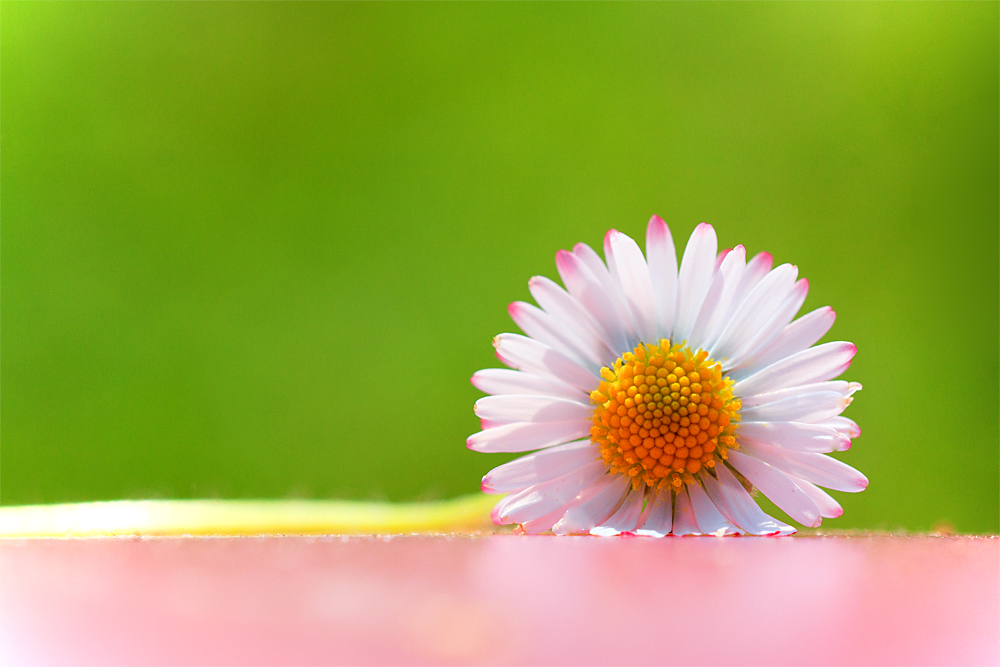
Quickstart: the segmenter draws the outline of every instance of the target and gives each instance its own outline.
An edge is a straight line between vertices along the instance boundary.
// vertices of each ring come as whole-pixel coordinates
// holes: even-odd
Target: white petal
[[[672,532],[675,536],[696,535],[700,535],[701,532],[698,526],[687,489],[686,488],[677,492],[674,505],[674,511]]]
[[[639,488],[630,491],[622,504],[611,517],[604,521],[601,525],[591,529],[590,534],[600,536],[612,536],[627,532],[634,531],[643,508],[643,504],[645,492],[645,485],[641,484]]]
[[[504,333],[493,338],[497,357],[505,364],[515,369],[553,377],[589,393],[599,385],[599,377],[565,355],[533,339],[516,334]]]
[[[672,527],[672,493],[668,490],[662,490],[653,493],[643,517],[636,530],[636,534],[643,536],[662,537],[671,533]]]
[[[717,272],[721,267],[724,260],[730,253],[733,249],[726,248],[721,251],[717,254],[716,259],[714,270]]]
[[[502,420],[496,420],[480,419],[481,429],[483,430],[495,428],[500,426],[504,426],[512,424],[513,422]]]
[[[570,509],[560,521],[552,527],[553,532],[558,535],[562,535],[574,533],[585,533],[604,522],[615,510],[625,497],[631,480],[623,475],[615,475],[607,474],[602,480],[602,488],[588,500]]]
[[[743,304],[747,297],[761,280],[770,272],[773,264],[773,258],[769,253],[763,252],[758,254],[748,261],[735,294],[726,313],[716,325],[714,331],[708,333],[705,349],[715,343]]]
[[[607,365],[617,358],[611,347],[606,333],[584,306],[573,296],[553,281],[543,276],[534,276],[529,281],[529,291],[541,307],[557,319],[578,339],[584,344],[600,351],[601,365]]]
[[[801,351],[777,362],[736,383],[732,391],[738,396],[759,394],[792,386],[828,380],[840,375],[849,365],[857,350],[855,344],[844,342],[831,342]]]
[[[743,409],[757,406],[795,396],[817,392],[836,392],[845,397],[849,397],[864,387],[860,383],[844,381],[826,381],[804,385],[800,385],[766,393],[758,394],[751,396],[742,396],[741,400]]]
[[[818,425],[826,426],[834,429],[849,438],[859,437],[861,434],[861,430],[858,424],[852,420],[841,416],[821,421]],[[849,449],[849,445],[843,449]]]
[[[481,485],[482,491],[486,493],[507,493],[519,491],[531,486],[560,477],[600,458],[600,451],[590,440],[581,440],[530,454],[496,467],[483,477]]]
[[[588,346],[576,338],[571,329],[552,316],[541,309],[525,302],[517,302],[509,304],[508,312],[516,324],[530,337],[569,357],[583,367],[597,373],[603,364],[602,347]]]
[[[698,483],[686,485],[696,520],[701,533],[707,535],[720,536],[745,533],[737,527],[725,517],[707,495]]]
[[[477,389],[491,395],[502,394],[528,394],[557,396],[574,400],[585,401],[589,400],[588,394],[581,389],[567,384],[553,377],[508,369],[483,369],[475,373],[471,378],[471,382]]]
[[[569,421],[577,419],[589,421],[594,412],[594,406],[567,399],[547,396],[505,394],[480,398],[475,404],[475,414],[483,419],[511,422],[552,422]]]
[[[692,344],[705,349],[715,340],[709,340],[710,334],[715,331],[727,313],[745,270],[745,249],[741,244],[727,253],[715,275],[691,334]]]
[[[672,236],[666,223],[657,216],[653,216],[647,227],[646,252],[649,271],[654,292],[657,318],[657,338],[669,338],[675,321],[677,304],[677,260]]]
[[[556,523],[563,518],[570,509],[582,503],[587,501],[603,489],[610,476],[605,475],[596,482],[585,488],[576,496],[564,505],[541,517],[520,523],[519,526],[520,532],[531,535],[538,534],[551,530]],[[494,517],[494,523],[500,524],[503,523]]]
[[[613,351],[618,350],[623,351],[634,348],[634,344],[630,347],[626,328],[618,316],[612,302],[612,298],[582,260],[571,252],[560,250],[556,256],[557,269],[563,282],[570,294],[584,306],[600,327],[603,333],[602,337]]]
[[[578,504],[576,500],[572,500],[566,505],[562,506],[541,517],[520,523],[519,528],[524,534],[535,535],[543,533],[552,529],[553,525],[561,519],[572,505]],[[502,524],[498,520],[493,523]]]
[[[705,490],[715,505],[738,527],[753,535],[788,535],[797,532],[794,528],[769,516],[763,512],[725,465],[718,465],[714,467],[718,480],[709,475],[704,475]]]
[[[520,523],[539,518],[570,502],[583,491],[606,475],[606,467],[601,459],[581,467],[564,476],[530,487],[519,493],[508,496],[501,501],[494,510],[495,515],[503,524]]]
[[[843,514],[843,510],[839,503],[827,493],[812,483],[795,476],[789,475],[790,479],[816,503],[822,517],[831,518],[837,518]]]
[[[696,227],[685,248],[678,276],[678,310],[677,319],[673,329],[672,339],[678,342],[688,339],[712,281],[717,247],[717,238],[714,228],[705,222]]]
[[[825,453],[849,448],[850,441],[846,436],[827,426],[816,424],[807,424],[791,422],[740,422],[736,434],[739,443],[756,443],[800,451]],[[843,446],[846,439],[847,447]]]
[[[619,287],[612,278],[608,269],[595,250],[586,244],[580,242],[574,246],[573,252],[587,267],[608,296],[619,323],[626,332],[630,348],[634,348],[639,339],[632,316],[631,312]]]
[[[743,452],[785,472],[824,487],[845,492],[861,492],[868,486],[868,480],[863,474],[844,463],[825,454],[782,449],[782,448],[747,441],[740,444]]]
[[[815,392],[793,396],[755,407],[740,410],[740,417],[752,421],[778,421],[811,423],[839,415],[851,403],[853,399],[836,392]]]
[[[735,450],[729,450],[729,463],[774,503],[796,521],[810,527],[818,527],[822,522],[817,504],[786,475],[779,470],[757,459]]]
[[[730,376],[737,380],[744,378],[764,367],[791,355],[811,347],[827,333],[832,326],[837,315],[830,307],[822,307],[807,314],[789,324],[768,344],[742,361],[730,372]]]
[[[637,328],[637,332],[643,340],[650,343],[657,341],[656,336],[655,303],[653,289],[649,271],[641,250],[632,238],[615,230],[610,230],[605,237],[605,253],[611,273],[631,309],[632,316]]]
[[[779,305],[772,316],[760,326],[756,334],[752,335],[749,339],[734,352],[728,362],[730,366],[739,365],[744,359],[749,358],[768,345],[791,321],[800,309],[805,300],[808,293],[809,284],[807,279],[801,279],[794,284],[792,289]]]
[[[797,275],[797,267],[789,264],[783,264],[772,271],[760,281],[754,289],[750,292],[710,350],[710,357],[718,360],[727,359],[723,366],[729,368],[728,359],[756,336],[762,328],[775,314],[794,286]]]
[[[467,448],[481,452],[519,452],[530,451],[589,437],[591,424],[589,420],[579,420],[552,422],[517,422],[489,428],[469,436],[467,443]]]

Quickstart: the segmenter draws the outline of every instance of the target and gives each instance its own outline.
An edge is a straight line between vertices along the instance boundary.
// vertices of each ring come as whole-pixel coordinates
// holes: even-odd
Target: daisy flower
[[[478,370],[471,383],[486,394],[474,407],[483,429],[468,438],[468,448],[482,452],[533,452],[496,468],[482,479],[486,493],[507,494],[492,510],[495,523],[518,524],[522,532],[661,535],[790,535],[796,529],[763,513],[752,497],[757,489],[796,521],[811,527],[843,513],[839,504],[820,487],[857,493],[868,485],[865,476],[826,453],[848,449],[860,430],[854,421],[840,416],[861,384],[833,380],[848,368],[857,348],[849,342],[816,343],[832,326],[836,313],[825,306],[792,321],[807,296],[808,284],[789,263],[773,268],[772,256],[763,252],[747,261],[743,245],[718,253],[714,227],[702,222],[691,235],[678,268],[672,237],[666,223],[655,215],[648,224],[645,257],[633,238],[611,229],[604,238],[604,260],[586,243],[556,254],[556,266],[565,288],[545,277],[532,277],[528,287],[538,306],[518,301],[509,306],[510,316],[526,335],[503,333],[494,339],[497,357],[510,368]]]

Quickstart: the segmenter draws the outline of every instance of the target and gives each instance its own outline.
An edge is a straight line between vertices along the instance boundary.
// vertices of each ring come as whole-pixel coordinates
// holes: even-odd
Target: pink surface
[[[0,541],[0,659],[5,664],[420,664],[427,663],[608,664],[993,664],[1000,662],[1000,539],[990,538],[872,537],[724,538],[565,538],[496,535],[476,537],[357,537],[131,538]]]

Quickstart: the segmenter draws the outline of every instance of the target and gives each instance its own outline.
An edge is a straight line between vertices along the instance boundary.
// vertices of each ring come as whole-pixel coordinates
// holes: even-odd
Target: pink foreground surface
[[[0,540],[0,660],[5,664],[482,664],[997,664],[1000,660],[1000,540],[993,538],[871,537],[725,538],[555,538],[502,535],[479,536],[156,538]]]

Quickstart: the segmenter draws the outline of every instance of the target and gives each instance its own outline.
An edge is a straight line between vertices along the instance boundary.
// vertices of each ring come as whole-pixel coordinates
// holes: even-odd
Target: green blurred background
[[[865,431],[843,458],[872,479],[865,494],[836,494],[847,512],[825,527],[926,530],[944,521],[962,532],[998,532],[1000,460],[998,449],[1000,45],[997,3],[380,4],[2,3],[0,29],[2,249],[2,504],[154,497],[427,499],[476,492],[481,474],[511,457],[466,451],[465,437],[478,429],[470,373],[495,364],[490,337],[515,328],[506,315],[508,301],[529,298],[525,281],[534,273],[555,277],[554,252],[582,240],[598,247],[609,226],[641,238],[651,213],[667,219],[680,247],[700,220],[715,224],[722,246],[743,245],[796,264],[813,285],[803,312],[829,303],[840,315],[828,339],[854,341],[861,349],[847,377],[866,386],[848,412]]]

